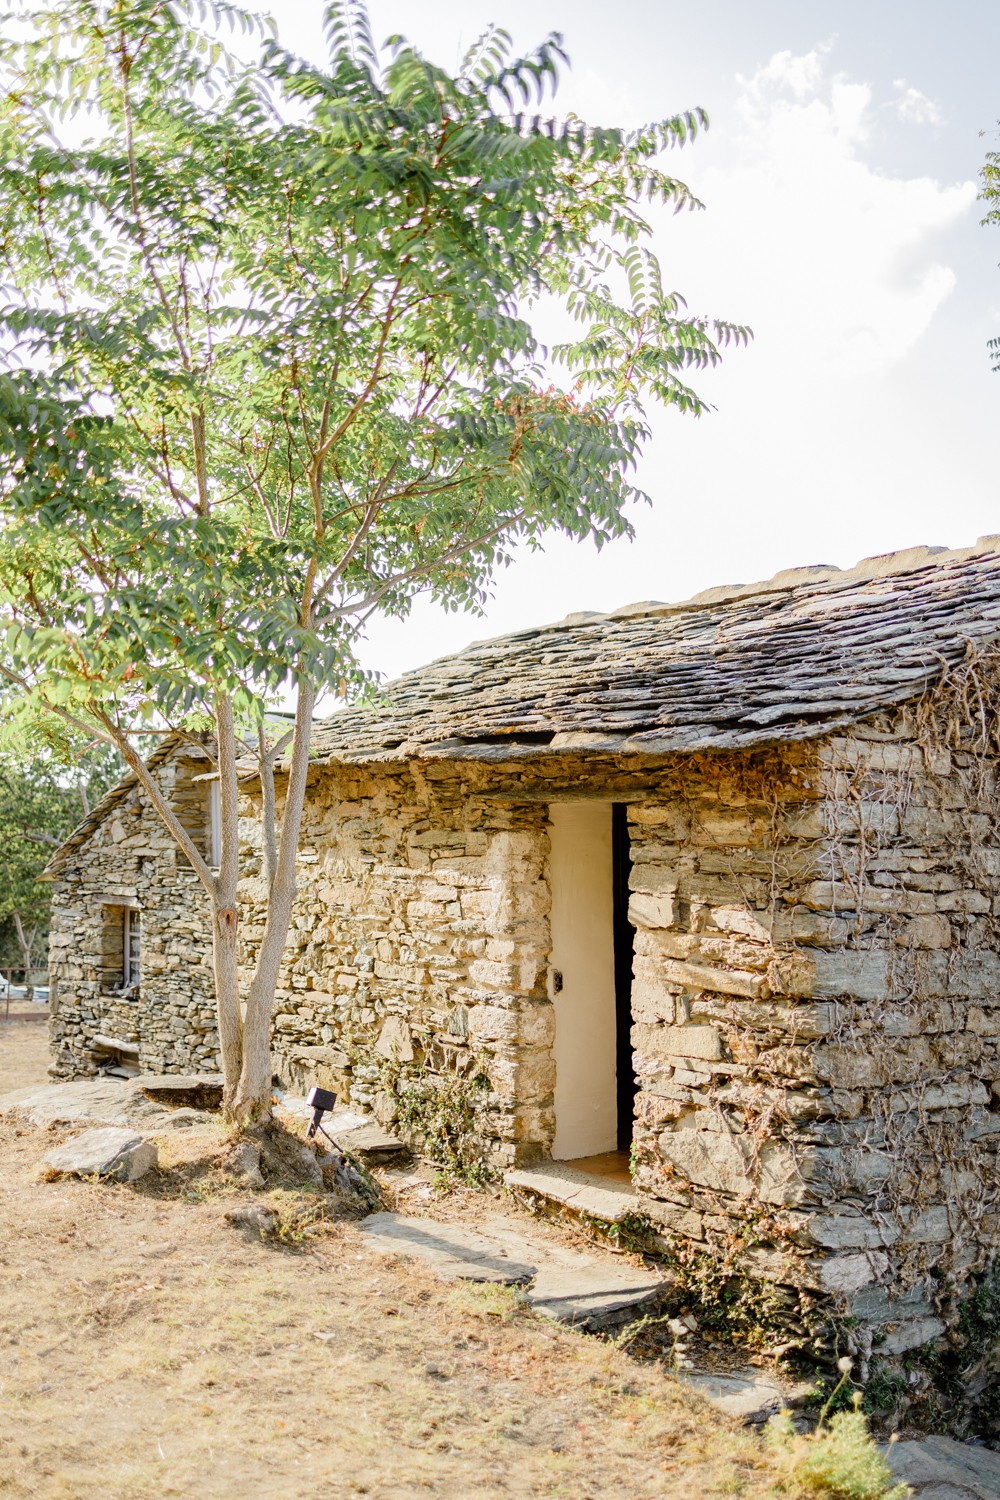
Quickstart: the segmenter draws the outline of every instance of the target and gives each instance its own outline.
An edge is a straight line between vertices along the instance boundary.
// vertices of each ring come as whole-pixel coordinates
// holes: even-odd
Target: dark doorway
[[[616,1022],[618,1150],[629,1152],[632,1144],[636,1084],[633,1070],[631,1037],[632,1019],[632,979],[635,930],[628,918],[629,882],[632,867],[626,804],[614,803],[612,807],[613,913]]]

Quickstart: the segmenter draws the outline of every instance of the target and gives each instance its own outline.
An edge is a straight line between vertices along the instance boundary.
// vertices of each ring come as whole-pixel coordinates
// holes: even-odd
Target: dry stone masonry
[[[135,784],[126,782],[107,797],[78,835],[64,847],[54,884],[50,960],[52,1075],[67,1078],[91,1075],[118,1050],[145,1073],[215,1071],[219,1068],[208,904],[199,880]],[[205,761],[183,754],[160,762],[156,773],[193,837],[204,845],[208,835],[207,791],[196,778],[208,769]],[[141,925],[141,982],[130,990],[125,983],[123,946],[124,910],[138,912]]]
[[[391,686],[389,707],[341,714],[318,732],[299,855],[299,891],[274,1015],[274,1067],[288,1085],[324,1084],[402,1133],[420,1134],[403,1104],[415,1080],[460,1088],[484,1079],[475,1117],[484,1157],[497,1169],[547,1160],[556,1137],[549,805],[586,798],[625,806],[631,866],[628,917],[634,929],[630,1037],[637,1085],[631,1160],[642,1213],[665,1241],[719,1257],[767,1285],[790,1337],[892,1361],[945,1335],[975,1277],[994,1266],[1000,1241],[1000,828],[997,765],[1000,558],[991,542],[961,554],[916,553],[849,575],[819,569],[691,602],[586,618],[479,647]],[[134,788],[124,785],[55,861],[53,1068],[64,1078],[94,1070],[109,1035],[137,1046],[143,1070],[188,1074],[217,1068],[207,914],[198,885]],[[257,794],[248,786],[242,812],[241,959],[247,971],[264,926]],[[142,909],[142,981],[137,995],[114,993],[120,908]],[[196,760],[175,754],[159,771],[195,824],[207,817]]]

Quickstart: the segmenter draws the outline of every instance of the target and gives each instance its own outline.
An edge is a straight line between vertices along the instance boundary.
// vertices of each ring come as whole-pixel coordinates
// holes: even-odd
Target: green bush
[[[812,1433],[802,1434],[796,1432],[789,1413],[783,1413],[768,1425],[766,1439],[793,1493],[824,1500],[905,1500],[911,1493],[906,1484],[894,1484],[891,1470],[872,1439],[865,1416],[856,1408],[836,1413]]]

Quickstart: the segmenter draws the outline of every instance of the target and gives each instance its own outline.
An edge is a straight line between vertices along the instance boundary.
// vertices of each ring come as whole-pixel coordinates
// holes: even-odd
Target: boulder
[[[157,1165],[157,1147],[128,1128],[107,1127],[86,1130],[68,1142],[49,1152],[44,1161],[54,1173],[64,1176],[98,1176],[120,1181],[136,1181]]]

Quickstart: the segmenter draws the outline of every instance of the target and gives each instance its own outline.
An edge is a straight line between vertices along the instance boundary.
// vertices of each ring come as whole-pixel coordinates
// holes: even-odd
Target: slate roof
[[[314,762],[356,763],[436,758],[500,761],[584,751],[645,755],[739,748],[818,737],[918,697],[970,648],[1000,641],[1000,536],[989,536],[968,549],[917,548],[865,560],[849,571],[819,566],[788,571],[764,583],[713,589],[678,604],[635,604],[608,614],[573,615],[561,622],[485,641],[396,679],[383,689],[379,706],[344,710],[315,725],[313,741]],[[51,879],[137,783],[131,772],[96,805],[55,854],[44,872]],[[166,736],[149,762],[155,764],[176,751],[184,737]]]
[[[55,878],[62,870],[74,850],[85,844],[105,819],[139,784],[137,776],[129,769],[122,779],[110,788],[53,854],[39,878],[43,880]],[[188,736],[177,734],[165,734],[153,752],[147,755],[146,764],[151,770],[170,758],[183,746],[195,758],[200,753]]]
[[[923,547],[866,560],[850,571],[821,567],[788,571],[763,584],[711,590],[683,603],[634,605],[607,615],[571,616],[563,622],[482,642],[388,683],[379,706],[341,711],[315,728],[314,753],[318,761],[361,762],[427,757],[498,760],[584,750],[650,754],[745,747],[821,736],[884,708],[915,699],[973,644],[1000,640],[1000,535],[956,551]]]

